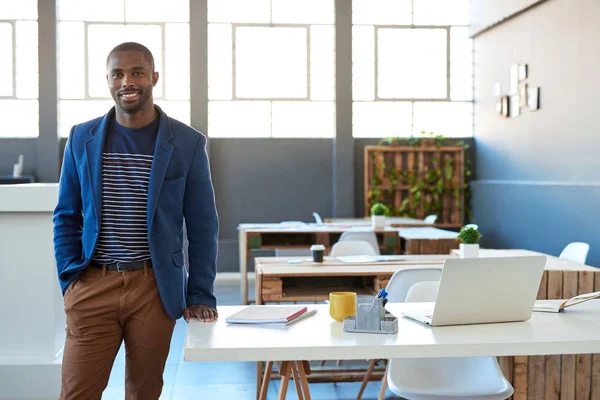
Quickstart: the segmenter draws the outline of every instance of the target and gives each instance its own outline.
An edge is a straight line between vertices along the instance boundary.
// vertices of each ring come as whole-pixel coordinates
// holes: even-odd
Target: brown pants
[[[123,340],[125,341],[126,359],[125,396],[127,400],[158,400],[161,393],[163,384],[163,374],[175,322],[166,314],[159,296],[153,269],[123,272],[109,271],[90,266],[67,288],[64,299],[67,324],[62,370],[61,400],[100,400],[108,382],[113,363]]]

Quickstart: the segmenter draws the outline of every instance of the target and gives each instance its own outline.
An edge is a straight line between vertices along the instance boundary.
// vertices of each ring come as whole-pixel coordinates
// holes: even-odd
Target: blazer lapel
[[[166,115],[159,107],[155,105],[160,115],[160,119],[159,126],[149,181],[147,209],[147,225],[148,233],[150,233],[153,220],[156,211],[158,198],[170,160],[174,148],[169,142],[172,138],[172,133]]]
[[[114,115],[114,106],[90,131],[91,138],[85,143],[86,153],[87,158],[89,179],[93,197],[93,203],[96,215],[97,228],[100,229],[100,224],[102,205],[102,158],[104,145],[108,124]]]

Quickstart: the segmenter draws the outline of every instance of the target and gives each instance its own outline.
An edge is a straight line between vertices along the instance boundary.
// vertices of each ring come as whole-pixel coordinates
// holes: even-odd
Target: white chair
[[[406,296],[406,302],[431,302],[436,300],[439,288],[439,280],[435,281],[424,281],[418,282],[412,285],[408,290]]]
[[[314,218],[317,225],[324,225],[323,221],[321,217],[318,212],[313,212],[312,214]]]
[[[429,224],[433,224],[435,223],[437,219],[437,215],[433,214],[431,215],[429,215],[424,218],[424,222],[428,223]]]
[[[352,241],[365,241],[370,243],[376,252],[375,255],[379,255],[380,253],[379,246],[375,232],[363,231],[347,231],[342,234],[337,242]]]
[[[485,357],[435,358],[419,359],[393,359],[389,361],[388,378],[388,386],[393,393],[407,399],[414,400],[438,400],[461,399],[484,400],[505,400],[514,393],[514,389],[504,377],[495,357]],[[411,287],[407,293],[406,302],[421,301],[436,301],[439,282],[420,282]]]
[[[560,254],[558,258],[564,259],[578,263],[585,264],[589,250],[589,244],[582,242],[572,242],[567,245]]]
[[[369,255],[377,255],[376,251],[369,242],[363,241],[344,241],[342,242],[338,242],[333,245],[330,254],[331,257],[346,256]]]
[[[415,268],[413,269],[401,269],[395,272],[390,279],[386,287],[388,303],[400,303],[405,301],[408,292],[414,284],[423,281],[440,281],[442,270],[439,268]],[[370,380],[375,366],[378,361],[377,359],[371,359],[368,368],[358,393],[357,400],[361,399],[367,384]],[[383,377],[381,389],[378,399],[383,400],[387,386],[387,366]]]
[[[389,293],[387,297],[389,303],[405,302],[408,292],[413,285],[419,282],[426,281],[440,281],[442,271],[441,268],[416,268],[412,269],[401,269],[395,272],[390,279],[385,290]]]

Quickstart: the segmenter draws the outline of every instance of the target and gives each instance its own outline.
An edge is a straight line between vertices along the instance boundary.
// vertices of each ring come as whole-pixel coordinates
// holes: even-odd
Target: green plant
[[[389,208],[385,205],[382,203],[377,202],[372,205],[371,210],[371,215],[382,216],[389,215]]]
[[[453,179],[456,169],[461,168],[460,164],[455,166],[455,159],[448,157],[433,156],[424,174],[419,174],[419,163],[418,158],[414,157],[412,165],[406,165],[405,169],[398,171],[395,166],[386,166],[385,160],[378,159],[378,151],[373,156],[373,177],[371,183],[374,187],[369,192],[369,204],[380,202],[394,204],[395,191],[400,186],[406,186],[411,198],[404,197],[399,207],[395,207],[391,210],[389,215],[394,215],[420,218],[430,214],[442,214],[445,196],[451,196],[455,206],[462,210],[467,220],[472,219],[469,205],[470,199],[470,188],[468,184],[471,174],[470,166],[471,162],[466,151],[470,148],[463,140],[455,143],[448,142],[445,136],[431,132],[421,131],[420,136],[407,138],[391,137],[381,139],[378,144],[385,146],[403,146],[419,147],[423,145],[440,148],[447,145],[455,145],[463,147],[465,151],[463,170],[463,183],[459,188],[454,184]],[[380,186],[384,183],[379,177],[385,177],[391,184],[391,188],[384,188]]]
[[[480,240],[483,235],[476,229],[472,227],[463,226],[461,229],[457,238],[460,241],[464,244],[476,244]]]

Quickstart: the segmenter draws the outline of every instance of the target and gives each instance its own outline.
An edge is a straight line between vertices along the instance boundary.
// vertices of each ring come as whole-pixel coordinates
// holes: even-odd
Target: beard
[[[119,110],[127,114],[135,114],[141,110],[152,96],[152,86],[150,86],[144,90],[140,90],[139,100],[135,102],[125,102],[121,96],[116,93],[112,93],[112,96],[115,103]]]

